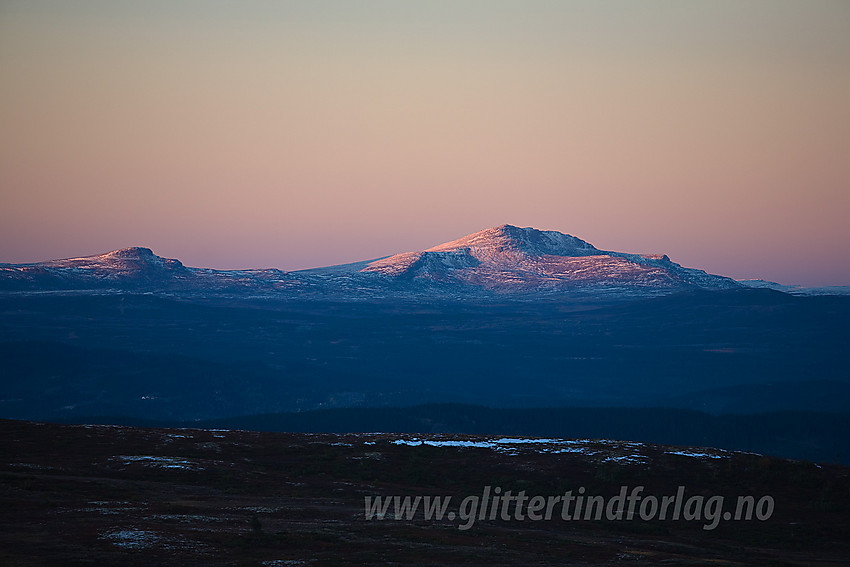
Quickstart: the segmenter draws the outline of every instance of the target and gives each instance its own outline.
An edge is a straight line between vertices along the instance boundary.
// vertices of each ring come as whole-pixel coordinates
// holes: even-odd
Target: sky
[[[757,278],[802,285],[849,285],[850,277],[850,3],[845,0],[583,1],[557,0],[302,1],[270,0],[0,0],[0,262],[30,262],[87,255],[138,244],[191,266],[222,268],[275,267],[290,270],[370,259],[429,247],[502,223],[566,232],[604,249],[640,253],[666,253],[677,263],[737,278]]]

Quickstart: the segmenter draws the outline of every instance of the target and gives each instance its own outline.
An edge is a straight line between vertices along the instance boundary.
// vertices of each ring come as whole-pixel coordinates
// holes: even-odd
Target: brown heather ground
[[[545,444],[520,448],[512,453],[484,448],[410,446],[393,444],[401,436],[385,434],[323,435],[56,425],[0,420],[0,566],[311,565],[805,565],[834,566],[850,564],[850,468],[791,461],[750,454],[726,454],[721,458],[701,458],[669,454],[669,447],[588,441],[583,452],[547,453]],[[677,485],[686,485],[688,494],[723,495],[729,502],[741,495],[773,495],[777,507],[768,521],[723,522],[713,531],[702,530],[704,522],[668,521],[486,521],[462,532],[456,522],[365,520],[363,511],[364,495],[455,495],[455,506],[466,495],[480,494],[485,484],[547,497],[585,486],[588,494],[614,496],[621,486],[646,485],[645,495],[675,494]],[[428,436],[432,439],[482,440],[471,436]],[[638,454],[640,459],[615,459]]]

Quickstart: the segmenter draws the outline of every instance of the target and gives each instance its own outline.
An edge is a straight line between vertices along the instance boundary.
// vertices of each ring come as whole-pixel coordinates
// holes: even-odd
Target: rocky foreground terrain
[[[445,435],[341,434],[295,434],[183,429],[144,429],[110,426],[62,425],[0,420],[0,564],[7,566],[312,565],[845,565],[850,551],[850,468],[726,451],[597,440],[574,440]],[[722,520],[709,530],[705,518],[690,521],[594,520],[480,520],[468,529],[459,529],[460,503],[465,496],[481,494],[485,486],[546,497],[584,488],[587,495],[615,496],[622,487],[644,486],[643,495],[674,495],[682,485],[688,496],[724,496],[726,511],[739,496],[772,497],[775,507],[767,520]],[[366,519],[365,498],[395,496],[453,496],[443,520],[397,519],[390,512]]]

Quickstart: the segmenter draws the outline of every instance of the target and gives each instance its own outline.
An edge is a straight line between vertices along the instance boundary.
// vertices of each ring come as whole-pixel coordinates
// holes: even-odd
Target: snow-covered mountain
[[[150,277],[172,277],[186,274],[188,270],[179,260],[165,258],[155,255],[150,249],[141,247],[130,247],[92,256],[60,260],[55,260],[36,265],[42,269],[55,271],[66,270],[73,273],[108,279]]]
[[[0,290],[69,290],[106,289],[200,293],[232,293],[293,294],[307,296],[384,296],[398,294],[547,294],[571,291],[612,294],[653,294],[693,288],[728,289],[741,286],[732,279],[680,266],[664,255],[640,255],[600,250],[579,238],[558,232],[501,225],[423,250],[398,254],[377,260],[292,272],[273,269],[251,270],[218,270],[186,267],[179,260],[162,258],[146,248],[126,248],[99,255],[31,264],[0,264]]]
[[[104,290],[108,289],[133,291],[212,292],[259,289],[270,291],[288,287],[292,282],[285,272],[275,269],[249,270],[218,270],[186,267],[179,260],[160,257],[145,247],[131,247],[91,256],[27,264],[0,264],[0,289],[7,290],[49,291],[54,290]]]
[[[666,290],[691,287],[718,289],[737,288],[738,284],[733,279],[708,274],[701,270],[687,269],[673,262],[665,255],[642,255],[603,251],[576,237],[558,232],[502,225],[418,252],[402,253],[370,263],[360,271],[377,273],[388,277],[470,285],[497,292],[536,291],[555,291],[573,289],[597,289]]]

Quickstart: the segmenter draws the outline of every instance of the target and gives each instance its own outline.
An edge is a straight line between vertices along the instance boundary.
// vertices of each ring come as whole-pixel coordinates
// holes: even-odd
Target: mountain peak
[[[602,253],[587,242],[571,235],[555,231],[544,231],[529,227],[523,228],[508,224],[504,224],[467,235],[459,239],[430,248],[425,252],[435,252],[457,250],[463,248],[469,248],[479,251],[488,255],[496,253],[517,252],[538,256],[550,255],[565,256],[584,256]]]
[[[185,266],[178,260],[161,257],[155,254],[150,248],[135,246],[115,250],[97,255],[53,261],[44,263],[45,266],[60,267],[71,267],[84,270],[89,270],[96,274],[100,270],[113,270],[118,274],[142,271],[159,270],[183,270]]]
[[[118,249],[102,255],[103,257],[140,260],[149,260],[154,258],[158,258],[151,249],[144,247],[139,247],[138,246]]]
[[[114,264],[125,266],[132,266],[165,269],[182,269],[183,265],[179,260],[161,257],[157,255],[149,248],[145,247],[133,246],[114,250],[110,252],[96,256],[87,259],[92,260],[109,265]]]
[[[728,279],[681,267],[664,255],[643,255],[599,250],[582,239],[560,232],[503,224],[418,252],[407,252],[372,262],[361,270],[395,278],[404,278],[444,283],[468,284],[497,291],[511,291],[526,290],[549,291],[581,288],[647,290],[654,291],[697,287],[720,288],[737,287],[735,283]]]

